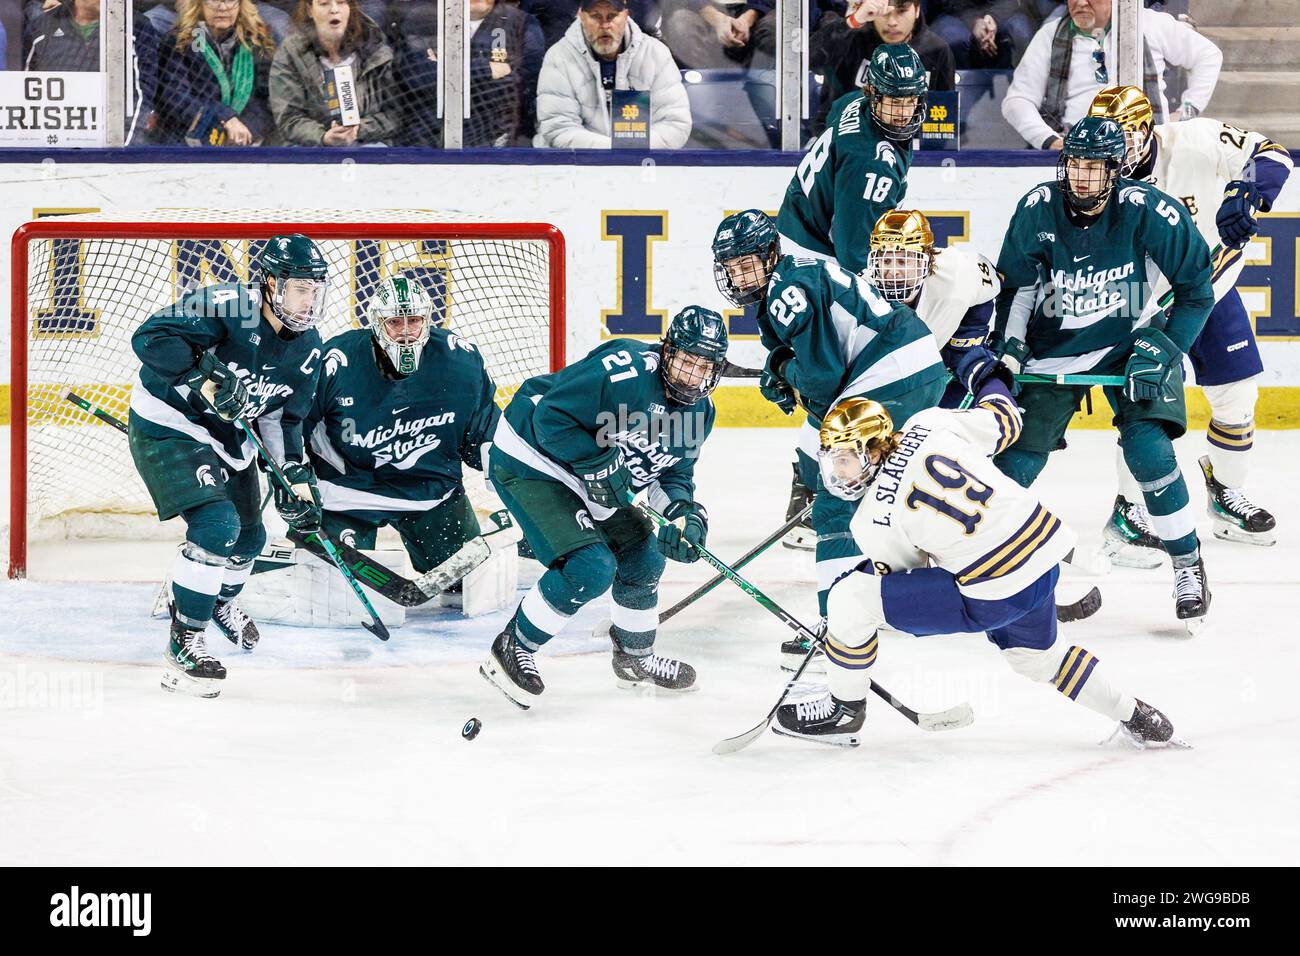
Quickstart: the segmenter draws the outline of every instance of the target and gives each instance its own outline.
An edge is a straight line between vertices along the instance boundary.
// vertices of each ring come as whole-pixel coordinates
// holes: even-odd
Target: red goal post
[[[143,319],[200,284],[247,279],[247,266],[262,241],[279,234],[299,231],[318,241],[330,262],[330,290],[322,337],[364,324],[365,300],[378,281],[395,271],[414,272],[428,289],[447,326],[479,346],[498,386],[498,402],[503,404],[525,378],[565,366],[565,246],[563,234],[551,224],[462,221],[448,213],[261,210],[198,214],[176,209],[117,219],[101,216],[54,218],[26,223],[14,232],[11,244],[11,405],[9,577],[25,577],[33,525],[47,521],[65,536],[112,537],[120,519],[153,514],[122,434],[64,401],[68,389],[89,392],[83,396],[125,420],[130,386],[138,361],[130,349],[130,334]]]

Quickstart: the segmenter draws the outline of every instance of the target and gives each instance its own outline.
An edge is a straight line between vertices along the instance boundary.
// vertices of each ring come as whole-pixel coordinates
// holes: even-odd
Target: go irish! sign
[[[105,143],[103,75],[97,72],[55,73],[41,72],[0,72],[0,147],[103,147]]]

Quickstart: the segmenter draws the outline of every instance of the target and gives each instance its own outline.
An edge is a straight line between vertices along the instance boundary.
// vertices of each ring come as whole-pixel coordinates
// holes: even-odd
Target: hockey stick
[[[819,650],[823,650],[823,641],[819,638],[815,638],[802,663],[787,683],[782,693],[763,721],[744,733],[718,742],[712,747],[712,752],[719,755],[727,755],[740,751],[756,740],[768,729],[774,716],[799,681],[803,673]]]
[[[382,641],[387,641],[390,635],[388,630],[381,620],[351,571],[341,558],[336,547],[324,531],[320,530],[308,537],[319,541],[326,552],[329,559],[340,571],[372,620],[369,624],[363,622],[361,626]],[[250,426],[241,418],[235,418],[234,422],[245,434],[253,444],[257,452],[262,458],[274,480],[279,484],[282,490],[291,495],[296,495],[280,467],[274,461]]]
[[[773,544],[805,519],[811,514],[812,505],[808,504],[797,514],[788,520],[779,528],[731,565],[733,570],[739,570],[763,553]],[[719,572],[711,579],[671,607],[660,614],[659,621],[661,625],[712,590],[726,578],[725,574]]]
[[[970,705],[965,703],[945,711],[936,713],[919,713],[899,701],[873,680],[870,689],[911,722],[925,730],[947,730],[966,726],[974,720]],[[822,640],[779,605],[714,555],[702,545],[692,545],[698,554],[767,610],[806,640],[816,643]],[[639,502],[635,505],[660,528],[672,524],[664,516],[644,502]]]
[[[1014,376],[1017,382],[1024,383],[1043,383],[1061,385],[1096,385],[1112,387],[1123,386],[1126,380],[1125,376],[1119,375],[1064,374],[1019,373]]]
[[[759,378],[763,373],[761,369],[756,369],[739,366],[728,361],[725,363],[722,377],[727,378]]]
[[[95,405],[70,390],[65,396],[65,399],[94,417],[116,428],[125,434],[129,434],[128,425],[100,407]]]

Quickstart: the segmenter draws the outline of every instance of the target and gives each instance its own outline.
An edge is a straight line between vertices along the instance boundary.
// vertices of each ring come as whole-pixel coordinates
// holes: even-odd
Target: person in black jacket
[[[1036,3],[1027,3],[1023,0],[933,0],[930,6],[932,20],[931,29],[948,43],[953,52],[958,69],[1011,69],[1017,63],[1041,22]]]
[[[824,74],[821,104],[812,132],[814,136],[822,132],[831,105],[845,94],[865,86],[870,54],[882,43],[907,43],[915,50],[927,70],[930,91],[949,91],[955,89],[955,68],[953,55],[947,44],[927,27],[919,0],[861,0],[844,18],[828,12],[822,16],[810,39],[810,67],[813,72]]]
[[[525,145],[535,126],[536,86],[545,50],[543,32],[536,19],[514,4],[493,0],[470,0],[468,28],[469,34],[470,110],[463,124],[463,144],[466,148],[511,146],[521,139]],[[441,146],[441,126],[435,111],[437,79],[437,7],[430,5],[411,5],[392,26],[396,52],[397,97],[405,118],[402,145]]]
[[[253,0],[177,0],[177,24],[158,47],[158,83],[153,102],[158,122],[153,136],[160,144],[205,143],[239,146],[260,145],[274,128],[268,101],[268,79],[275,46]]]
[[[24,55],[22,69],[28,71],[64,72],[91,72],[99,70],[99,38],[100,0],[44,0],[44,2],[29,2],[24,9]]]

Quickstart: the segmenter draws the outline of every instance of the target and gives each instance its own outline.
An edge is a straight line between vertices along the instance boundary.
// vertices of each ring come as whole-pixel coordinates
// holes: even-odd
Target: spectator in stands
[[[819,112],[813,127],[814,136],[822,131],[831,105],[843,95],[860,89],[865,85],[870,55],[880,43],[907,43],[914,48],[927,69],[931,91],[949,91],[955,88],[954,57],[947,44],[927,27],[919,0],[861,0],[845,17],[826,12],[810,40],[809,54],[811,71],[825,75]]]
[[[1003,115],[1032,148],[1060,149],[1064,131],[1085,115],[1094,95],[1102,88],[1117,83],[1116,52],[1111,25],[1113,0],[1068,0],[1068,15],[1046,22],[1035,35],[1018,66],[1002,105]],[[1144,42],[1142,87],[1158,113],[1158,124],[1195,116],[1206,107],[1215,87],[1222,62],[1222,52],[1209,40],[1168,14],[1141,8],[1138,21]],[[1186,68],[1189,80],[1180,106],[1168,103],[1164,95],[1166,63]]]
[[[748,67],[754,52],[756,37],[753,32],[761,19],[774,10],[775,0],[741,0],[737,3],[720,0],[663,0],[662,37],[683,69],[716,69]]]
[[[176,0],[177,24],[158,49],[158,86],[153,107],[159,116],[154,140],[167,144],[260,146],[273,127],[268,100],[268,79],[275,50],[270,34],[253,0]]]
[[[99,70],[99,34],[100,0],[45,0],[45,2],[30,2],[25,7],[25,36],[23,69],[29,71],[70,72],[89,72]]]
[[[537,78],[544,55],[543,33],[535,18],[515,5],[498,0],[469,0],[469,39],[470,109],[463,126],[464,147],[514,146],[535,103]],[[436,115],[438,9],[434,3],[404,10],[395,32],[397,90],[404,117],[400,142],[405,145],[441,146],[441,127]]]
[[[268,27],[274,43],[278,47],[293,30],[293,17],[299,0],[255,0],[259,13]],[[358,0],[359,10],[386,30],[388,25],[386,21],[387,9],[390,4],[385,0]]]
[[[649,91],[651,112],[650,139],[652,148],[680,149],[690,136],[691,120],[688,98],[673,58],[665,44],[643,33],[629,15],[626,0],[581,0],[578,17],[561,40],[547,51],[538,84],[538,131],[534,145],[561,148],[609,148],[611,144],[611,100],[614,89]]]
[[[931,0],[932,30],[945,40],[953,52],[958,69],[1011,69],[1028,46],[1041,20],[1033,15],[1038,12],[1031,4],[1027,9],[1026,0]]]
[[[548,49],[561,39],[575,19],[579,5],[579,0],[522,0],[522,8],[535,17],[541,26],[544,35],[545,47]],[[656,38],[662,39],[660,31],[660,13],[654,0],[628,0],[629,14],[644,33]]]
[[[357,0],[300,0],[293,16],[296,29],[277,50],[272,64],[269,83],[271,108],[281,138],[289,144],[338,146],[384,145],[396,136],[401,114],[394,100],[393,53],[378,26],[361,12]],[[325,71],[344,65],[352,67],[360,124],[343,126],[327,105]]]

